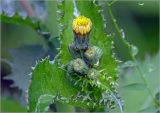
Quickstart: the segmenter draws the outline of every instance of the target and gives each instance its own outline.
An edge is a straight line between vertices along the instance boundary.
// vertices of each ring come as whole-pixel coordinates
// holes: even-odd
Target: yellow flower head
[[[79,34],[84,35],[88,33],[91,29],[92,23],[90,19],[84,16],[78,16],[77,18],[73,20],[73,22],[72,27],[75,32]]]

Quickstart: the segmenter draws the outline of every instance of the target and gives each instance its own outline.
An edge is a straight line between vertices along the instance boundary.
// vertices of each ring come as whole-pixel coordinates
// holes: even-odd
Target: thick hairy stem
[[[121,30],[118,25],[115,19],[110,6],[112,5],[108,3],[107,3],[109,14],[113,23],[118,35],[120,39],[126,47],[127,46],[130,44],[128,42],[124,40],[121,34]],[[141,69],[140,69],[139,65],[135,65],[137,66],[135,67],[137,71],[139,74],[138,74],[143,81],[145,85],[148,92],[152,98],[155,104],[157,103],[152,93],[152,91],[151,91],[145,78],[145,76]],[[134,55],[132,55],[132,54],[129,49],[129,54],[134,62],[137,63],[137,61]]]

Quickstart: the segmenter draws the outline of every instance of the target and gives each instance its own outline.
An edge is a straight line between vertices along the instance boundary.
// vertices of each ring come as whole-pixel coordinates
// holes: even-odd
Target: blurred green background
[[[30,73],[30,67],[36,63],[33,61],[48,55],[47,46],[43,37],[39,35],[36,31],[29,27],[25,26],[9,24],[1,22],[1,112],[11,112],[26,111],[26,104],[24,95],[25,88],[26,88],[24,83],[26,83],[29,81],[24,79],[27,78],[25,74]],[[136,45],[139,50],[137,57],[140,66],[145,73],[147,81],[150,87],[155,94],[158,90],[159,78],[159,61],[159,1],[118,1],[113,4],[112,9],[113,12],[118,24],[124,31],[126,39],[132,44]],[[134,69],[126,68],[120,74],[120,78],[119,82],[120,86],[120,91],[122,98],[124,101],[124,111],[129,112],[136,112],[141,111],[154,112],[153,103],[148,95],[148,92],[143,87],[134,89],[128,88],[121,88],[121,87],[131,83],[137,83],[137,80],[140,84],[142,82],[138,76]],[[44,20],[42,19],[54,36],[58,36],[58,32],[56,18],[56,6],[55,1],[46,1],[48,2],[40,1],[35,1],[32,5],[34,10],[44,10]],[[115,38],[115,52],[118,58],[124,61],[128,58],[128,54],[119,42],[117,38]],[[109,16],[106,9],[107,27],[106,31],[109,33],[115,32],[113,25]],[[59,40],[53,39],[53,43],[55,47],[59,46],[57,41]],[[35,45],[37,46],[32,48],[27,51],[29,47]],[[57,51],[55,50],[51,52],[53,52],[53,58]],[[36,55],[37,56],[33,55],[34,51],[37,51]],[[21,86],[25,86],[19,88],[16,86]],[[22,62],[22,60],[26,60],[26,62]],[[29,62],[30,58],[32,62]],[[57,109],[54,106],[53,109]],[[37,50],[42,50],[38,52]],[[38,4],[37,6],[34,4]],[[13,77],[6,77],[11,76]]]

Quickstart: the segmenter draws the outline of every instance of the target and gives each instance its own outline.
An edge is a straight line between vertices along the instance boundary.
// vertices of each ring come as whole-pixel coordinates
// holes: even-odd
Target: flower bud
[[[86,75],[88,73],[88,69],[89,69],[85,62],[81,59],[79,58],[78,58],[74,60],[73,63],[73,68],[74,72],[76,72],[78,74],[82,75]]]
[[[93,47],[87,49],[84,54],[85,59],[86,63],[90,65],[91,66],[96,66],[94,67],[98,66],[99,62],[100,57],[101,59],[102,53],[103,55],[102,49],[98,48],[100,47],[93,46]]]
[[[74,36],[74,47],[80,50],[84,50],[88,48],[89,44],[89,34],[91,29],[92,23],[90,19],[83,16],[80,16],[75,19],[74,20],[72,25]]]
[[[73,64],[73,60],[71,61],[67,64],[67,74],[72,74],[74,73]],[[70,75],[68,75],[68,76],[69,76]]]
[[[89,69],[87,76],[89,79],[96,79],[99,75],[100,74],[98,70],[91,68],[93,69]]]
[[[68,48],[70,53],[71,54],[73,58],[80,58],[81,57],[80,50],[77,50],[74,46],[74,44],[69,44]]]

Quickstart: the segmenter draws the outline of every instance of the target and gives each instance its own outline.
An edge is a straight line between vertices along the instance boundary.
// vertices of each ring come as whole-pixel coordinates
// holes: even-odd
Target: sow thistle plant
[[[112,91],[115,92],[116,83],[111,78],[113,77],[108,77],[104,72],[103,74],[103,69],[101,70],[98,69],[101,57],[103,54],[103,50],[95,45],[90,47],[89,40],[91,38],[89,34],[90,34],[92,26],[92,23],[90,19],[84,16],[78,16],[77,18],[73,20],[73,25],[72,25],[74,36],[74,42],[68,45],[70,46],[68,46],[71,56],[72,54],[73,59],[67,65],[67,78],[70,83],[74,86],[80,88],[80,91],[77,98],[82,99],[80,100],[88,102],[88,106],[90,104],[89,101],[93,103],[92,107],[94,108],[97,106],[108,106],[108,108],[114,108],[115,106],[115,99],[116,98],[112,97]],[[108,86],[101,83],[102,81],[108,83],[109,87]],[[108,89],[111,88],[113,89]]]
[[[67,81],[67,84],[70,84],[70,86],[75,88],[78,89],[78,92],[70,96],[70,98],[67,98],[59,93],[58,93],[54,96],[49,95],[47,96],[51,96],[51,100],[57,101],[61,100],[59,101],[63,103],[68,103],[72,104],[81,103],[81,104],[77,106],[86,106],[83,108],[86,108],[96,110],[106,108],[111,109],[115,108],[116,103],[120,104],[121,102],[116,90],[117,86],[116,79],[114,79],[106,73],[105,69],[100,70],[99,66],[102,62],[101,63],[101,58],[103,55],[103,49],[95,45],[91,46],[90,45],[89,41],[91,37],[90,38],[90,34],[92,27],[92,23],[90,19],[84,16],[78,16],[77,18],[73,20],[72,27],[74,36],[74,40],[72,43],[68,44],[68,50],[72,57],[72,61],[71,59],[64,68],[66,73],[64,73],[66,77]],[[40,97],[38,102],[40,102],[36,106],[40,106],[39,104],[43,103]],[[36,113],[37,112],[42,110],[37,110],[41,108],[36,107]],[[47,68],[47,66],[44,62],[45,60],[41,62],[44,63],[45,68]],[[47,95],[43,95],[44,97]],[[32,90],[32,86],[31,89],[29,90]]]
[[[50,61],[48,57],[38,62],[31,74],[32,75],[31,82],[29,89],[29,111],[42,112],[48,111],[49,105],[55,102],[59,102],[65,104],[69,104],[75,106],[81,107],[90,111],[97,111],[106,109],[109,110],[115,108],[117,104],[122,112],[122,103],[117,91],[117,65],[117,61],[114,57],[112,51],[113,42],[113,38],[106,35],[104,31],[104,21],[101,14],[98,10],[99,10],[99,6],[92,2],[77,2],[77,5],[83,7],[79,7],[80,12],[87,16],[79,16],[74,19],[72,13],[67,13],[68,9],[73,11],[72,2],[64,1],[60,2],[58,6],[60,15],[59,21],[60,25],[60,36],[61,46],[59,50],[59,54],[56,55],[54,61]],[[88,8],[89,5],[90,10],[83,10]]]
[[[122,29],[120,29],[116,21],[112,12],[111,7],[117,0],[109,1],[93,1],[89,0],[84,2],[85,1],[73,1],[62,0],[58,1],[53,1],[58,10],[54,13],[58,13],[57,21],[60,26],[53,30],[55,35],[58,30],[58,38],[57,42],[60,42],[60,48],[57,48],[58,52],[59,52],[56,56],[53,61],[48,57],[36,62],[36,66],[32,67],[32,71],[29,75],[31,76],[30,85],[28,90],[26,90],[28,102],[28,112],[45,112],[49,111],[50,104],[57,103],[67,104],[87,110],[92,112],[97,111],[109,111],[117,106],[118,106],[121,112],[123,112],[123,106],[122,101],[119,96],[117,91],[118,67],[119,60],[116,59],[113,52],[114,36],[106,34],[106,20],[103,14],[107,12],[106,9],[104,12],[104,6],[107,6],[108,13],[110,16],[116,30],[118,37],[123,44],[127,49],[131,58],[134,62],[129,61],[124,65],[135,65],[136,71],[140,73],[139,75],[143,82],[155,105],[155,108],[159,108],[159,103],[156,99],[159,93],[157,93],[155,98],[152,91],[149,87],[144,74],[139,66],[135,56],[139,50],[135,46],[131,45],[124,37],[124,33]],[[1,19],[3,22],[29,26],[32,28],[44,38],[47,46],[49,50],[54,51],[55,49],[54,42],[52,42],[53,35],[51,33],[51,29],[48,28],[47,25],[36,18],[24,17],[18,13],[15,12],[13,15],[8,15],[3,10],[1,14]],[[72,14],[77,15],[80,13],[86,16],[79,16],[75,18]],[[15,83],[20,79],[14,79],[11,77]],[[127,85],[133,87],[135,83]]]

